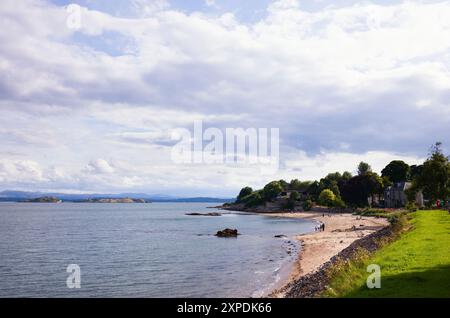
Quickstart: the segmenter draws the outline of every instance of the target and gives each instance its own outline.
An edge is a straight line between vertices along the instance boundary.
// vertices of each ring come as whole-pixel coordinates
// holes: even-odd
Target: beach
[[[296,239],[300,241],[301,249],[297,260],[293,267],[292,273],[287,277],[283,287],[272,292],[268,297],[280,298],[284,297],[289,290],[289,286],[298,279],[309,274],[316,272],[323,265],[336,255],[356,241],[380,230],[389,225],[389,222],[385,218],[363,217],[351,214],[326,213],[318,212],[295,212],[293,213],[270,213],[271,216],[279,217],[298,218],[313,220],[319,225],[324,224],[325,228],[324,230],[296,236]]]

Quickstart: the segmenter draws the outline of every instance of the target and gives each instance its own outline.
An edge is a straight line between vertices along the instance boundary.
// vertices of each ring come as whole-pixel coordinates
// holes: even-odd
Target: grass
[[[330,274],[332,278],[328,289],[322,296],[330,297],[450,297],[450,214],[446,211],[419,211],[409,214],[410,218],[408,225],[412,227],[409,231],[402,233],[398,239],[392,243],[388,243],[372,255],[363,250],[350,262],[335,267]],[[366,270],[368,264],[378,264],[381,268],[381,289],[369,289],[366,285],[366,279],[370,274]]]
[[[359,209],[355,211],[354,215],[366,216],[381,217],[390,218],[391,216],[398,215],[402,213],[402,211],[398,210],[394,210],[390,211],[386,209],[368,208],[364,208],[366,209]]]

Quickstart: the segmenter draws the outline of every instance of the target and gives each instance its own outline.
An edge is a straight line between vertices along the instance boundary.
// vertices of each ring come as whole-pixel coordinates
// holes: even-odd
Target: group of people
[[[325,231],[325,224],[321,222],[320,224],[315,227],[315,231],[318,232],[316,231],[322,232],[320,231]]]

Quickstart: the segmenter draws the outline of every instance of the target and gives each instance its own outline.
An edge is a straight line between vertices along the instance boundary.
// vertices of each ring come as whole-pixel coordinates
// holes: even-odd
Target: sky
[[[427,157],[429,148],[435,141],[442,141],[448,154],[450,143],[450,1],[375,1],[281,0],[277,1],[261,0],[135,0],[123,1],[1,0],[0,6],[0,191],[6,189],[84,193],[109,193],[132,192],[161,193],[182,196],[234,196],[245,184],[257,188],[272,180],[285,179],[315,180],[333,171],[355,171],[359,161],[367,161],[377,173],[392,160],[400,159],[412,164],[420,163]],[[271,175],[263,173],[258,165],[184,164],[173,162],[171,155],[175,142],[171,135],[174,129],[193,129],[194,121],[202,121],[204,126],[224,131],[228,128],[279,128],[279,169]]]

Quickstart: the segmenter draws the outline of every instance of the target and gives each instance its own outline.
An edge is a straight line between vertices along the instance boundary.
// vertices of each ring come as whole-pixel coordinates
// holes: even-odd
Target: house
[[[387,208],[397,208],[404,207],[408,203],[407,196],[405,192],[413,185],[409,182],[398,182],[393,185],[386,188],[384,192],[384,206]],[[424,204],[424,200],[423,195],[421,191],[416,194],[415,203],[421,208]]]
[[[398,182],[393,185],[386,188],[384,192],[384,206],[387,208],[397,208],[404,207],[407,203],[407,197],[405,191],[411,187],[411,183],[407,182]]]
[[[290,198],[292,193],[295,192],[297,192],[299,196],[298,199],[299,201],[308,199],[309,193],[308,191],[299,191],[288,188],[286,189],[285,189],[278,195],[276,199],[288,199]]]
[[[277,197],[277,199],[288,199],[290,196],[292,192],[291,190],[285,190],[281,192]]]

